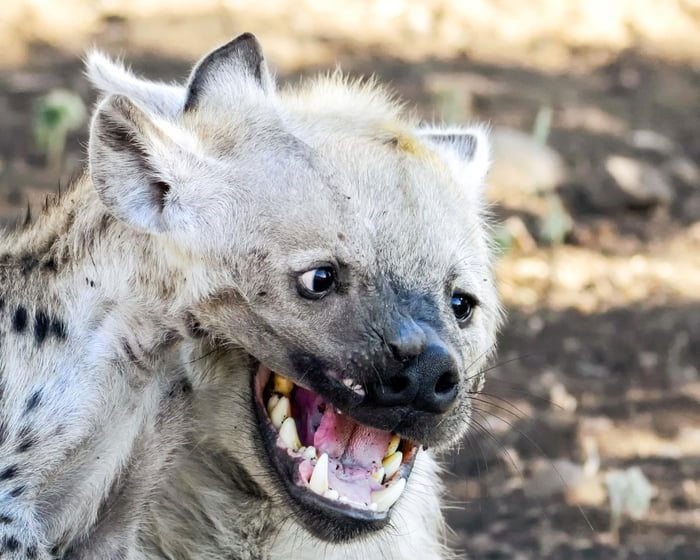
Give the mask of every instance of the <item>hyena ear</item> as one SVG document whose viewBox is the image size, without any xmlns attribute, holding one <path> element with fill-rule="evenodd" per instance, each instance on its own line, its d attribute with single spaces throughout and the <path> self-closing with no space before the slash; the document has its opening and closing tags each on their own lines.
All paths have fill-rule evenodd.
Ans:
<svg viewBox="0 0 700 560">
<path fill-rule="evenodd" d="M 491 164 L 491 150 L 487 127 L 474 126 L 462 128 L 453 127 L 441 129 L 437 128 L 421 129 L 419 134 L 444 149 L 457 156 L 466 166 L 470 173 L 470 180 L 475 180 L 483 184 Z"/>
<path fill-rule="evenodd" d="M 211 98 L 228 101 L 238 101 L 244 95 L 249 94 L 266 96 L 274 92 L 274 83 L 264 58 L 261 47 L 254 35 L 245 33 L 206 55 L 195 67 L 190 78 L 184 107 L 186 112 L 199 107 Z"/>
<path fill-rule="evenodd" d="M 86 69 L 86 74 L 91 83 L 105 96 L 114 95 L 123 95 L 128 97 L 155 114 L 167 117 L 173 117 L 180 113 L 185 102 L 186 90 L 183 86 L 166 84 L 162 82 L 155 82 L 138 77 L 120 63 L 114 61 L 100 51 L 94 50 L 88 54 L 85 61 Z"/>
<path fill-rule="evenodd" d="M 89 166 L 92 182 L 104 204 L 113 215 L 135 228 L 151 232 L 163 232 L 173 230 L 186 220 L 185 210 L 178 201 L 189 170 L 197 167 L 198 162 L 193 150 L 194 142 L 187 134 L 169 122 L 149 114 L 124 95 L 113 95 L 104 100 L 97 109 L 91 124 L 89 147 Z"/>
</svg>

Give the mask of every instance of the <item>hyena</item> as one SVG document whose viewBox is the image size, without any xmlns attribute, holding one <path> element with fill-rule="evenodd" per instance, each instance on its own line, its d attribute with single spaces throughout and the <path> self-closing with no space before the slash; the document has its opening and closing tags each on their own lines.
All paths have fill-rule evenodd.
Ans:
<svg viewBox="0 0 700 560">
<path fill-rule="evenodd" d="M 448 449 L 462 438 L 470 423 L 470 395 L 481 390 L 483 366 L 493 348 L 500 315 L 492 274 L 482 190 L 489 162 L 488 140 L 482 128 L 444 129 L 420 126 L 405 115 L 399 103 L 374 83 L 354 83 L 335 74 L 278 92 L 255 37 L 246 33 L 209 54 L 196 65 L 187 84 L 148 82 L 96 53 L 88 59 L 88 75 L 103 95 L 91 119 L 88 172 L 34 223 L 0 241 L 0 559 L 202 559 L 263 558 L 446 557 L 435 451 Z"/>
</svg>

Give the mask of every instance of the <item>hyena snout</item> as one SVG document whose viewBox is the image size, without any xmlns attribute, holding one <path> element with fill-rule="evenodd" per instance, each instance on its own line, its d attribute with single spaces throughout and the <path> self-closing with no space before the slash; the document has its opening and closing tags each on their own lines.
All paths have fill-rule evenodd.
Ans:
<svg viewBox="0 0 700 560">
<path fill-rule="evenodd" d="M 457 362 L 453 354 L 432 328 L 409 320 L 401 324 L 385 342 L 395 362 L 399 363 L 400 367 L 384 368 L 368 387 L 369 398 L 377 405 L 387 407 L 409 406 L 420 411 L 435 413 L 443 413 L 450 409 L 458 396 L 459 374 Z"/>
</svg>

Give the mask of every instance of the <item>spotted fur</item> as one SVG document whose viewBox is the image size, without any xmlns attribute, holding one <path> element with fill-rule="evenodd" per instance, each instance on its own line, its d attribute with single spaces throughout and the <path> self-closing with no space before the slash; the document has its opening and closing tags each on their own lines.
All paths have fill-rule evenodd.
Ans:
<svg viewBox="0 0 700 560">
<path fill-rule="evenodd" d="M 302 360 L 315 359 L 364 372 L 384 341 L 376 334 L 416 303 L 440 325 L 459 359 L 463 399 L 437 424 L 424 427 L 423 441 L 442 449 L 457 442 L 469 425 L 470 407 L 467 393 L 481 387 L 480 369 L 492 350 L 500 315 L 494 289 L 481 191 L 488 164 L 488 146 L 484 129 L 420 129 L 379 85 L 351 82 L 337 74 L 278 93 L 254 37 L 245 34 L 203 58 L 186 85 L 147 82 L 96 52 L 88 60 L 88 75 L 103 94 L 91 121 L 88 173 L 32 223 L 0 239 L 0 559 L 64 559 L 380 558 L 447 558 L 437 464 L 429 452 L 421 452 L 406 490 L 385 529 L 353 539 L 341 533 L 323 543 L 308 533 L 264 457 L 253 407 L 251 376 L 258 361 L 291 375 Z M 300 299 L 294 287 L 294 274 L 331 260 L 347 273 L 345 289 L 321 305 Z M 461 329 L 454 322 L 445 293 L 446 281 L 472 292 L 480 303 L 470 327 Z"/>
</svg>

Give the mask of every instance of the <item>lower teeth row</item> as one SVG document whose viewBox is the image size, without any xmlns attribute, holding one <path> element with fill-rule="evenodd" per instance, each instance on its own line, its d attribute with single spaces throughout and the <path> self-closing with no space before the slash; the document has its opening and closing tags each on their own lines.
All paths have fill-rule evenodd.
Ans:
<svg viewBox="0 0 700 560">
<path fill-rule="evenodd" d="M 289 398 L 294 385 L 284 377 L 274 374 L 274 392 L 269 399 L 266 408 L 273 426 L 278 430 L 278 445 L 295 455 L 310 460 L 317 460 L 309 482 L 309 488 L 315 493 L 327 499 L 374 511 L 387 511 L 400 497 L 406 485 L 406 478 L 391 479 L 398 472 L 403 460 L 403 453 L 399 451 L 400 437 L 394 434 L 389 443 L 382 465 L 370 475 L 377 482 L 387 481 L 382 489 L 372 492 L 370 504 L 358 503 L 350 500 L 328 486 L 329 457 L 325 452 L 319 458 L 313 446 L 303 447 L 299 438 L 296 423 L 291 413 L 291 404 Z"/>
</svg>

